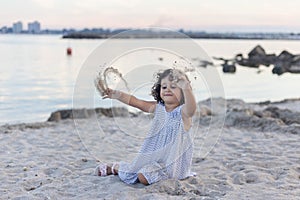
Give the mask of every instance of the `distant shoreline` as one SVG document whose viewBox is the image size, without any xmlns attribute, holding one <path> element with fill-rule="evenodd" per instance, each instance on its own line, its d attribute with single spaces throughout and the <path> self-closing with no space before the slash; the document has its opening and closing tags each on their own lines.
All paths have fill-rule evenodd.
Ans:
<svg viewBox="0 0 300 200">
<path fill-rule="evenodd" d="M 170 37 L 125 37 L 127 38 L 121 37 L 104 37 L 98 36 L 100 37 L 90 36 L 64 36 L 61 38 L 66 39 L 92 39 L 110 39 L 108 38 L 115 39 L 184 39 L 186 38 Z M 283 40 L 296 41 L 300 40 L 300 38 L 294 38 L 296 39 L 288 38 L 254 38 L 256 37 L 251 38 L 247 38 L 231 37 L 189 37 L 192 39 L 205 39 L 212 40 L 216 39 L 225 40 Z"/>
<path fill-rule="evenodd" d="M 108 33 L 104 33 L 96 31 L 71 31 L 66 33 L 58 32 L 44 32 L 32 34 L 33 33 L 21 33 L 17 34 L 13 33 L 0 33 L 0 35 L 31 35 L 35 36 L 46 35 L 59 35 L 63 39 L 106 39 L 110 38 L 117 39 L 183 39 L 187 38 L 198 39 L 211 39 L 234 40 L 290 40 L 295 41 L 300 40 L 300 33 L 270 33 L 258 32 L 244 33 L 230 32 L 226 33 L 214 32 L 178 32 L 178 34 L 158 33 L 153 34 L 150 32 L 144 32 L 136 34 L 127 34 L 121 33 L 126 30 L 121 31 L 113 31 Z"/>
<path fill-rule="evenodd" d="M 105 39 L 109 38 L 122 39 L 182 39 L 186 38 L 201 39 L 225 39 L 246 40 L 300 40 L 300 33 L 237 33 L 231 32 L 233 33 L 196 32 L 192 32 L 188 31 L 186 32 L 182 31 L 176 32 L 166 31 L 160 32 L 156 32 L 149 30 L 121 30 L 117 31 L 110 32 L 92 31 L 80 31 L 68 33 L 62 36 L 63 39 Z"/>
</svg>

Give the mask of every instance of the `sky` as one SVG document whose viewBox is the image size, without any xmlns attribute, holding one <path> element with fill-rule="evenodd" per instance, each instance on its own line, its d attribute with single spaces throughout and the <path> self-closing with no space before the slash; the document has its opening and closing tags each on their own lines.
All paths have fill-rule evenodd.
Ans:
<svg viewBox="0 0 300 200">
<path fill-rule="evenodd" d="M 185 30 L 209 31 L 232 32 L 230 31 L 281 32 L 300 32 L 300 0 L 0 0 L 0 28 L 4 26 L 11 27 L 13 22 L 22 21 L 24 29 L 27 29 L 27 23 L 37 20 L 41 23 L 42 29 L 52 29 L 73 28 L 77 29 L 90 28 L 134 28 L 161 27 L 175 29 L 183 28 Z"/>
</svg>

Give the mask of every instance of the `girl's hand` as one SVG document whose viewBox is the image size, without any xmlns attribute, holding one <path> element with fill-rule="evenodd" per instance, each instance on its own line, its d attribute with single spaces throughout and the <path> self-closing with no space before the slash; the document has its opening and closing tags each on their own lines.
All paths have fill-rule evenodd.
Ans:
<svg viewBox="0 0 300 200">
<path fill-rule="evenodd" d="M 191 87 L 190 85 L 190 81 L 188 81 L 186 75 L 183 74 L 179 72 L 177 72 L 176 76 L 174 78 L 174 82 L 179 88 L 185 90 L 183 89 L 187 89 Z"/>
<path fill-rule="evenodd" d="M 184 90 L 187 89 L 191 88 L 190 83 L 190 81 L 188 81 L 185 75 L 179 75 L 181 76 L 177 77 L 177 81 L 176 83 L 179 88 Z"/>
<path fill-rule="evenodd" d="M 120 97 L 121 93 L 120 91 L 111 89 L 112 88 L 107 88 L 105 91 L 105 96 L 104 94 L 103 99 L 108 99 L 106 98 L 114 99 L 118 99 Z"/>
<path fill-rule="evenodd" d="M 179 71 L 180 70 L 173 69 L 172 72 L 171 77 L 172 75 L 173 83 L 174 83 L 181 89 L 189 89 L 190 87 L 190 80 L 189 82 L 186 76 L 183 72 Z"/>
</svg>

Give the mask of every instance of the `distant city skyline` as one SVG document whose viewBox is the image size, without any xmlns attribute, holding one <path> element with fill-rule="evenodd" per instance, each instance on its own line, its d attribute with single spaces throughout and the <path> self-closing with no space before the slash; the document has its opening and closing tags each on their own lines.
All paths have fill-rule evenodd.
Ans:
<svg viewBox="0 0 300 200">
<path fill-rule="evenodd" d="M 8 26 L 4 26 L 0 27 L 1 32 L 6 32 L 4 31 L 10 28 L 11 28 L 13 33 L 21 33 L 25 31 L 29 33 L 40 33 L 41 29 L 41 25 L 40 22 L 36 21 L 30 22 L 27 23 L 27 28 L 24 27 L 22 21 L 17 21 L 12 24 L 12 27 Z"/>
<path fill-rule="evenodd" d="M 248 1 L 230 0 L 226 1 L 220 0 L 213 0 L 209 1 L 199 0 L 189 0 L 185 1 L 173 0 L 163 0 L 165 1 L 154 0 L 148 1 L 144 0 L 112 0 L 108 1 L 100 0 L 66 0 L 62 1 L 58 0 L 10 0 L 10 1 L 0 1 L 1 10 L 0 17 L 0 28 L 4 26 L 12 26 L 13 23 L 20 21 L 24 23 L 32 22 L 36 20 L 41 22 L 43 29 L 60 29 L 106 28 L 112 29 L 121 28 L 132 28 L 161 27 L 175 29 L 214 31 L 235 31 L 274 32 L 300 32 L 300 13 L 298 9 L 300 6 L 300 1 L 290 0 L 256 0 Z"/>
</svg>

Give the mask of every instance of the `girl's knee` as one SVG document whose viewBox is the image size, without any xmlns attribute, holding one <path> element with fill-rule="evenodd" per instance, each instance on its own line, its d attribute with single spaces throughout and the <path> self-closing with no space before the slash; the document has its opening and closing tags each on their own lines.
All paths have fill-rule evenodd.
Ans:
<svg viewBox="0 0 300 200">
<path fill-rule="evenodd" d="M 149 185 L 148 181 L 147 180 L 143 174 L 142 173 L 138 173 L 138 178 L 139 182 L 145 185 Z"/>
</svg>

